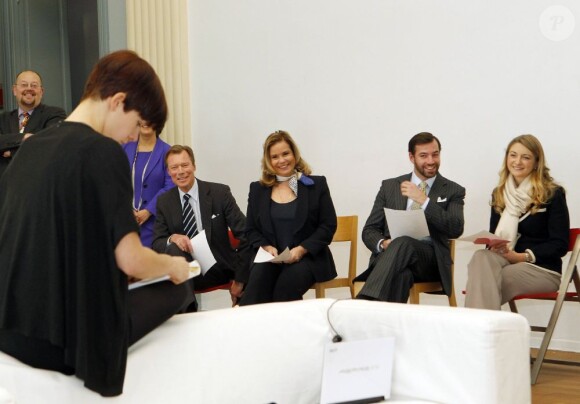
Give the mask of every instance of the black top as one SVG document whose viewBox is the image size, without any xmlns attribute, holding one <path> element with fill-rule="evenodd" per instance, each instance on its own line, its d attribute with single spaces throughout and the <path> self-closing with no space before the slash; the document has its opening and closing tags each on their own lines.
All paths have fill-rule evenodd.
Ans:
<svg viewBox="0 0 580 404">
<path fill-rule="evenodd" d="M 0 328 L 48 342 L 63 349 L 65 364 L 73 369 L 77 377 L 84 379 L 86 387 L 106 396 L 122 394 L 128 346 L 127 291 L 127 277 L 116 265 L 114 251 L 119 241 L 128 233 L 139 231 L 131 210 L 132 187 L 125 154 L 116 142 L 79 123 L 63 122 L 25 141 L 0 182 Z"/>
<path fill-rule="evenodd" d="M 292 237 L 290 245 L 295 246 L 301 245 L 309 252 L 300 260 L 310 268 L 317 283 L 326 281 L 337 277 L 335 264 L 329 247 L 337 227 L 337 217 L 325 176 L 304 176 L 298 183 L 298 193 L 295 219 L 292 224 Z M 260 246 L 277 245 L 276 237 L 271 214 L 271 203 L 272 187 L 268 187 L 254 181 L 250 186 L 248 199 L 246 227 L 246 236 L 255 254 Z"/>
<path fill-rule="evenodd" d="M 280 252 L 287 247 L 291 249 L 294 247 L 293 242 L 294 221 L 296 216 L 297 202 L 296 199 L 288 203 L 278 203 L 272 200 L 271 205 L 271 209 L 272 223 L 274 228 L 276 241 L 276 247 Z"/>
<path fill-rule="evenodd" d="M 564 189 L 559 187 L 555 192 L 552 198 L 533 215 L 529 215 L 519 222 L 518 229 L 520 236 L 513 250 L 519 253 L 524 252 L 528 249 L 532 251 L 536 259 L 535 264 L 544 268 L 560 273 L 562 269 L 562 256 L 566 255 L 568 249 L 570 224 L 569 215 Z M 501 216 L 491 207 L 490 232 L 495 232 Z"/>
</svg>

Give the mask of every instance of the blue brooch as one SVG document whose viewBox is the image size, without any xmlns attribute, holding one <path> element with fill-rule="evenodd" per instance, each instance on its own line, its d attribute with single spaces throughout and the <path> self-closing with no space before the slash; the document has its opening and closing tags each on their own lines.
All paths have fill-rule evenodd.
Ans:
<svg viewBox="0 0 580 404">
<path fill-rule="evenodd" d="M 302 173 L 299 180 L 303 185 L 308 186 L 314 185 L 314 181 L 309 177 L 303 174 Z"/>
</svg>

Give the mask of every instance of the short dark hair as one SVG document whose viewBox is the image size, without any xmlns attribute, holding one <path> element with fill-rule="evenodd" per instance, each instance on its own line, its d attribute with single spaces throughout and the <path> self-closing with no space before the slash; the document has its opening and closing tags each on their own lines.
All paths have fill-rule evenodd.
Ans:
<svg viewBox="0 0 580 404">
<path fill-rule="evenodd" d="M 416 146 L 419 145 L 431 143 L 434 139 L 437 143 L 440 151 L 441 151 L 441 144 L 438 138 L 432 134 L 428 132 L 422 132 L 413 136 L 410 140 L 408 145 L 408 149 L 409 153 L 414 154 Z"/>
<path fill-rule="evenodd" d="M 146 124 L 152 127 L 157 133 L 161 132 L 167 119 L 168 110 L 163 88 L 159 79 L 151 65 L 132 51 L 126 50 L 121 50 L 109 54 L 100 59 L 94 67 L 87 80 L 81 101 L 85 99 L 93 99 L 102 100 L 121 92 L 127 94 L 124 103 L 124 111 L 137 111 Z"/>
<path fill-rule="evenodd" d="M 195 160 L 193 151 L 190 146 L 184 145 L 174 145 L 170 147 L 170 149 L 166 152 L 165 159 L 166 166 L 167 164 L 168 157 L 173 154 L 181 154 L 184 150 L 188 154 L 191 160 L 193 165 L 195 165 Z"/>
</svg>

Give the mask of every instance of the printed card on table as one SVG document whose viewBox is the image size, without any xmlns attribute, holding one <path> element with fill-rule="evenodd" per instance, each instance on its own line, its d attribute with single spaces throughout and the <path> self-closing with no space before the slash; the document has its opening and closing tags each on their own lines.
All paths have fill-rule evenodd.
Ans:
<svg viewBox="0 0 580 404">
<path fill-rule="evenodd" d="M 380 338 L 336 343 L 330 343 L 325 346 L 321 395 L 320 404 L 363 402 L 377 402 L 390 398 L 393 366 L 395 340 L 393 336 Z"/>
</svg>

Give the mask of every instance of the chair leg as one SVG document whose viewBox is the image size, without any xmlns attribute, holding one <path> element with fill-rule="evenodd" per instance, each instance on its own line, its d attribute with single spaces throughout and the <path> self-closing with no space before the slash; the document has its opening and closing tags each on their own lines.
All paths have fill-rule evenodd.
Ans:
<svg viewBox="0 0 580 404">
<path fill-rule="evenodd" d="M 354 299 L 355 297 L 355 289 L 354 285 L 351 280 L 351 284 L 349 288 L 351 296 L 351 299 Z"/>
<path fill-rule="evenodd" d="M 534 362 L 532 368 L 531 379 L 531 383 L 533 386 L 536 382 L 547 351 L 548 346 L 551 340 L 564 300 L 564 294 L 560 293 L 558 297 L 547 327 L 537 356 Z"/>
<path fill-rule="evenodd" d="M 411 288 L 410 290 L 409 299 L 409 303 L 412 304 L 420 304 L 420 298 L 419 294 L 415 288 Z"/>
<path fill-rule="evenodd" d="M 510 300 L 509 303 L 509 305 L 511 312 L 515 313 L 519 313 L 517 307 L 517 306 L 514 300 Z"/>
<path fill-rule="evenodd" d="M 321 284 L 316 284 L 315 287 L 315 294 L 316 298 L 325 298 L 325 288 L 320 285 Z"/>
<path fill-rule="evenodd" d="M 455 298 L 455 293 L 452 293 L 448 298 L 449 302 L 449 306 L 452 307 L 457 307 L 456 296 Z"/>
<path fill-rule="evenodd" d="M 356 281 L 358 282 L 353 282 L 353 298 L 355 298 L 360 292 L 364 285 L 364 282 L 362 282 Z"/>
<path fill-rule="evenodd" d="M 580 236 L 576 240 L 575 245 L 566 270 L 563 275 L 556 302 L 549 321 L 536 359 L 532 367 L 531 380 L 532 385 L 536 383 L 548 346 L 550 342 L 561 310 L 564 302 L 567 289 L 570 282 L 576 272 L 576 264 L 580 251 Z"/>
</svg>

